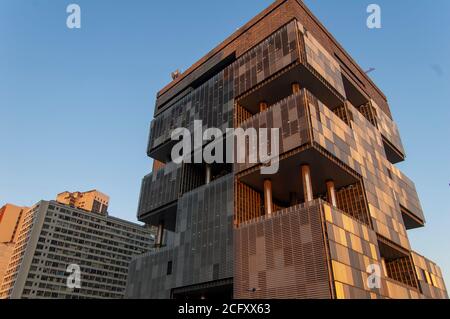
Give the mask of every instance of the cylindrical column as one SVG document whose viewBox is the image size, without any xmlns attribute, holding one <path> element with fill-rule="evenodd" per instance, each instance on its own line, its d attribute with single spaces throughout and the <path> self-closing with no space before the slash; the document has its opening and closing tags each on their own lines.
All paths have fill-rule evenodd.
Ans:
<svg viewBox="0 0 450 319">
<path fill-rule="evenodd" d="M 300 92 L 301 88 L 300 89 L 300 84 L 298 83 L 293 83 L 292 86 L 292 93 L 295 94 Z"/>
<path fill-rule="evenodd" d="M 326 182 L 327 190 L 327 194 L 328 200 L 331 205 L 335 207 L 337 207 L 337 202 L 335 186 L 334 181 L 330 180 Z"/>
<path fill-rule="evenodd" d="M 265 215 L 271 215 L 273 211 L 273 207 L 272 190 L 272 184 L 271 180 L 267 179 L 264 182 L 264 197 L 265 211 Z"/>
<path fill-rule="evenodd" d="M 260 102 L 259 105 L 260 112 L 262 112 L 266 110 L 267 108 L 268 107 L 266 102 Z"/>
<path fill-rule="evenodd" d="M 205 184 L 209 184 L 211 181 L 212 176 L 211 165 L 207 164 L 206 163 L 205 174 Z"/>
<path fill-rule="evenodd" d="M 387 273 L 387 268 L 385 258 L 381 258 L 381 262 L 383 271 L 385 276 L 387 276 L 388 272 Z"/>
<path fill-rule="evenodd" d="M 161 222 L 158 226 L 157 232 L 155 240 L 155 246 L 157 247 L 161 247 L 163 243 L 164 227 L 164 222 Z"/>
<path fill-rule="evenodd" d="M 301 168 L 302 183 L 304 192 L 304 196 L 305 202 L 309 202 L 313 200 L 313 194 L 311 178 L 310 170 L 310 166 L 308 165 L 303 165 Z"/>
</svg>

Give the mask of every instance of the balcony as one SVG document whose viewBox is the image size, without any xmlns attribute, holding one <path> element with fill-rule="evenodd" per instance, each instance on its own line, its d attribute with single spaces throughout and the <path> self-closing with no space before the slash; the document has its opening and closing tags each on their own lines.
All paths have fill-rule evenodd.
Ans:
<svg viewBox="0 0 450 319">
<path fill-rule="evenodd" d="M 236 215 L 237 223 L 266 214 L 266 206 L 271 205 L 274 212 L 308 201 L 307 186 L 305 182 L 302 168 L 308 167 L 311 189 L 311 197 L 317 199 L 323 199 L 331 202 L 333 196 L 337 207 L 345 211 L 351 216 L 365 224 L 370 224 L 369 215 L 362 181 L 359 177 L 344 169 L 313 148 L 309 148 L 280 161 L 280 167 L 277 174 L 268 176 L 261 175 L 259 170 L 255 169 L 237 175 L 236 196 Z M 266 202 L 268 186 L 266 181 L 270 181 L 270 190 L 271 204 Z M 329 194 L 331 184 L 333 188 L 333 195 Z"/>
<path fill-rule="evenodd" d="M 413 263 L 412 260 L 410 251 L 399 246 L 383 237 L 378 234 L 378 244 L 384 273 L 388 278 L 401 283 L 411 288 L 418 289 L 418 284 Z"/>
<path fill-rule="evenodd" d="M 336 123 L 345 130 L 347 134 L 352 134 L 352 130 L 350 126 L 350 122 L 353 117 L 347 112 L 346 104 L 344 102 L 340 107 L 330 108 L 324 104 L 307 89 L 302 89 L 271 105 L 269 103 L 265 109 L 253 114 L 246 108 L 239 104 L 237 111 L 239 119 L 237 126 L 245 130 L 254 127 L 258 133 L 260 128 L 278 128 L 280 133 L 279 150 L 280 157 L 301 147 L 307 148 L 312 146 L 317 141 L 315 131 L 323 132 L 321 120 L 320 110 L 327 111 L 328 116 L 331 116 Z M 239 163 L 235 164 L 234 172 L 238 173 L 258 165 L 258 163 L 251 163 L 247 161 L 244 163 Z M 249 149 L 253 146 L 248 144 L 244 145 L 238 145 L 240 151 L 244 152 L 244 146 L 247 155 L 246 160 L 248 160 Z M 343 140 L 338 146 L 344 147 L 345 144 Z M 266 147 L 271 151 L 271 144 Z M 312 122 L 313 119 L 317 121 Z"/>
<path fill-rule="evenodd" d="M 275 104 L 264 111 L 250 117 L 238 125 L 243 129 L 254 128 L 259 132 L 259 128 L 278 128 L 280 133 L 280 149 L 279 153 L 283 154 L 303 145 L 311 142 L 310 133 L 310 129 L 308 123 L 308 109 L 306 99 L 306 90 L 302 92 L 292 95 Z M 252 163 L 247 162 L 245 163 L 239 163 L 235 164 L 235 171 L 237 173 L 256 165 Z M 247 156 L 251 145 L 245 145 L 245 149 Z M 236 145 L 242 150 L 243 145 Z M 269 150 L 272 148 L 269 144 Z"/>
</svg>

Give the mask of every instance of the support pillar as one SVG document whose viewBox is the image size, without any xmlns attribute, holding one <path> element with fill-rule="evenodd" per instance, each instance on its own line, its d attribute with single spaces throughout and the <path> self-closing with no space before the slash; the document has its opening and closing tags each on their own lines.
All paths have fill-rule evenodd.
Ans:
<svg viewBox="0 0 450 319">
<path fill-rule="evenodd" d="M 266 102 L 260 102 L 259 105 L 260 112 L 262 112 L 266 110 L 267 110 L 268 107 Z"/>
<path fill-rule="evenodd" d="M 386 263 L 385 258 L 382 257 L 381 260 L 382 268 L 385 276 L 387 276 L 388 275 Z"/>
<path fill-rule="evenodd" d="M 212 172 L 211 165 L 207 164 L 206 163 L 205 174 L 205 184 L 209 184 L 211 182 L 212 176 Z"/>
<path fill-rule="evenodd" d="M 295 94 L 299 93 L 301 90 L 300 85 L 297 83 L 293 83 L 292 86 L 292 93 Z"/>
<path fill-rule="evenodd" d="M 163 243 L 164 227 L 164 222 L 161 222 L 158 226 L 157 232 L 155 240 L 155 246 L 157 247 L 161 247 Z"/>
<path fill-rule="evenodd" d="M 310 170 L 310 166 L 308 165 L 303 165 L 301 168 L 302 186 L 303 184 L 304 196 L 305 202 L 308 202 L 313 201 L 313 192 L 311 178 Z"/>
<path fill-rule="evenodd" d="M 265 211 L 265 215 L 271 215 L 273 212 L 273 207 L 272 188 L 272 184 L 271 180 L 267 179 L 264 182 L 264 201 Z"/>
<path fill-rule="evenodd" d="M 326 182 L 327 190 L 327 194 L 328 200 L 331 205 L 335 207 L 337 207 L 337 200 L 335 186 L 334 181 L 331 180 Z"/>
</svg>

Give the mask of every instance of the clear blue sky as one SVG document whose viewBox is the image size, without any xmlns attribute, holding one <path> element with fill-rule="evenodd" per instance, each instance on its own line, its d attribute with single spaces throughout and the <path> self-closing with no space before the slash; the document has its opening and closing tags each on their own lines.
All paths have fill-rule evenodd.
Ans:
<svg viewBox="0 0 450 319">
<path fill-rule="evenodd" d="M 53 199 L 58 192 L 97 188 L 111 196 L 110 210 L 113 215 L 135 221 L 141 178 L 151 171 L 151 161 L 145 154 L 149 125 L 152 116 L 156 91 L 170 81 L 170 72 L 178 68 L 184 70 L 248 20 L 272 2 L 267 0 L 190 1 L 104 0 L 0 0 L 0 205 L 6 202 L 29 206 L 42 199 Z M 307 4 L 364 69 L 376 67 L 371 76 L 388 97 L 395 119 L 399 125 L 408 157 L 399 167 L 415 181 L 428 221 L 426 228 L 409 232 L 415 250 L 426 255 L 441 265 L 450 285 L 450 146 L 450 60 L 450 1 L 366 0 L 306 0 Z M 370 31 L 366 26 L 366 6 L 374 1 L 382 7 L 383 29 Z M 69 30 L 66 26 L 66 6 L 77 2 L 82 8 L 82 30 Z"/>
</svg>

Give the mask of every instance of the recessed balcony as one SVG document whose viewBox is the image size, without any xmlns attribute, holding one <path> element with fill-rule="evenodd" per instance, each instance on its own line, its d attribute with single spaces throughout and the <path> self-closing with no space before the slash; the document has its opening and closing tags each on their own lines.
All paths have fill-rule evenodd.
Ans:
<svg viewBox="0 0 450 319">
<path fill-rule="evenodd" d="M 311 114 L 320 119 L 318 106 L 320 102 L 311 92 L 306 89 L 297 90 L 293 89 L 297 84 L 289 85 L 294 93 L 273 105 L 265 104 L 266 108 L 253 115 L 241 106 L 239 105 L 237 111 L 237 116 L 240 120 L 239 127 L 245 130 L 255 128 L 257 132 L 261 128 L 279 128 L 279 147 L 278 154 L 282 155 L 299 147 L 307 145 L 313 145 L 313 126 L 311 123 Z M 233 170 L 237 173 L 257 165 L 257 163 L 251 163 L 248 157 L 249 151 L 255 146 L 248 143 L 239 143 L 236 149 L 239 152 L 246 152 L 246 159 L 245 163 L 236 163 Z M 336 118 L 336 121 L 342 121 L 345 126 L 350 127 L 350 121 L 351 117 L 344 103 L 341 107 L 334 108 L 334 113 L 330 112 L 332 116 Z M 271 141 L 268 141 L 268 150 L 273 154 L 271 147 Z M 258 150 L 262 145 L 257 145 Z M 322 125 L 320 122 L 315 125 Z"/>
<path fill-rule="evenodd" d="M 409 251 L 404 249 L 381 236 L 378 236 L 378 244 L 380 252 L 383 269 L 386 276 L 391 279 L 413 288 L 418 289 L 418 284 L 412 259 Z"/>
<path fill-rule="evenodd" d="M 278 172 L 273 175 L 262 175 L 258 167 L 237 174 L 236 201 L 236 218 L 237 223 L 274 212 L 316 199 L 322 199 L 332 203 L 336 207 L 344 211 L 349 215 L 363 223 L 370 224 L 369 216 L 361 178 L 338 163 L 332 160 L 320 151 L 312 147 L 307 147 L 295 150 L 280 159 Z"/>
<path fill-rule="evenodd" d="M 242 96 L 236 99 L 236 103 L 245 108 L 250 114 L 254 115 L 260 112 L 260 103 L 263 102 L 269 105 L 273 105 L 292 95 L 292 84 L 298 84 L 300 88 L 305 88 L 318 98 L 332 110 L 344 104 L 344 99 L 337 94 L 328 83 L 316 75 L 304 64 L 298 63 L 285 69 L 281 72 L 257 86 Z"/>
</svg>

